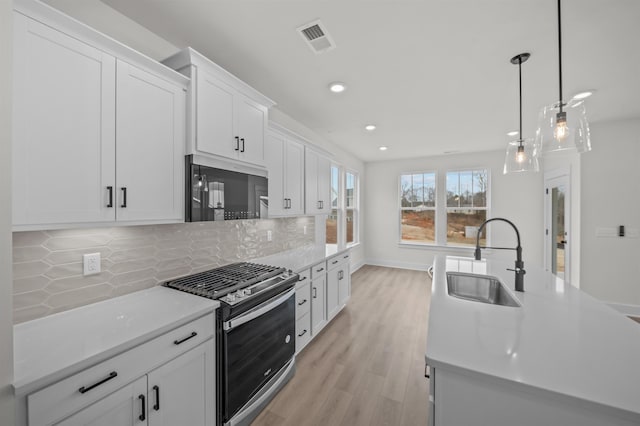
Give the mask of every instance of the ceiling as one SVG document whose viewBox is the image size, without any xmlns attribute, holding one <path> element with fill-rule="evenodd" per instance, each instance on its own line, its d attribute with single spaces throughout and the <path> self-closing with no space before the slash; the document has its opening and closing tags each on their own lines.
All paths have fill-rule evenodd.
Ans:
<svg viewBox="0 0 640 426">
<path fill-rule="evenodd" d="M 521 52 L 531 52 L 531 58 L 523 66 L 523 137 L 534 137 L 539 108 L 558 100 L 557 21 L 555 0 L 386 0 L 322 0 L 101 0 L 177 46 L 191 46 L 277 102 L 277 108 L 364 161 L 502 149 L 508 140 L 506 132 L 518 129 L 518 71 L 509 58 Z M 596 93 L 586 103 L 591 123 L 640 116 L 640 103 L 633 98 L 640 92 L 640 0 L 564 0 L 563 5 L 563 62 L 565 99 L 582 90 L 595 89 Z M 320 18 L 338 47 L 317 56 L 305 43 L 295 28 Z M 349 85 L 343 94 L 331 94 L 327 85 L 336 79 Z M 363 129 L 369 122 L 379 126 L 373 133 Z M 383 153 L 377 148 L 382 145 L 390 147 Z"/>
</svg>

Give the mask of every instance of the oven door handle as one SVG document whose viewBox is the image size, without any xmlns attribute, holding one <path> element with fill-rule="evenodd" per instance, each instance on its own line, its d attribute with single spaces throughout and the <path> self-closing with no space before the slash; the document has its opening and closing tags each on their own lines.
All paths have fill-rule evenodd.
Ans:
<svg viewBox="0 0 640 426">
<path fill-rule="evenodd" d="M 295 294 L 295 286 L 285 293 L 269 300 L 240 316 L 231 320 L 224 322 L 223 327 L 224 331 L 228 331 L 252 320 L 262 315 L 280 305 Z"/>
</svg>

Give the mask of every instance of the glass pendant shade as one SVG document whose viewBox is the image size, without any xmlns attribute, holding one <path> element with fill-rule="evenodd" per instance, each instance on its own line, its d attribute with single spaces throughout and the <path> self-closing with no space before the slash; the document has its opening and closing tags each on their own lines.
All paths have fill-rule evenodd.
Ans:
<svg viewBox="0 0 640 426">
<path fill-rule="evenodd" d="M 550 152 L 575 149 L 580 153 L 586 152 L 591 150 L 590 132 L 586 114 L 585 104 L 583 100 L 574 100 L 572 99 L 565 104 L 563 108 L 564 115 L 558 116 L 559 110 L 559 104 L 557 103 L 542 108 L 539 115 L 539 126 L 536 133 L 536 144 L 541 147 L 542 154 L 546 154 Z"/>
<path fill-rule="evenodd" d="M 509 142 L 507 148 L 503 172 L 504 174 L 522 172 L 539 172 L 539 163 L 538 159 L 539 155 L 539 149 L 534 139 L 526 139 L 524 140 L 514 140 Z"/>
</svg>

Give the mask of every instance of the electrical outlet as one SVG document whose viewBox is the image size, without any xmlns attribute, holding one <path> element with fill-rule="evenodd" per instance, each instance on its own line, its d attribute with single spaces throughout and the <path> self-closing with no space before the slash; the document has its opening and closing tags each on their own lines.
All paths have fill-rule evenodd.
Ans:
<svg viewBox="0 0 640 426">
<path fill-rule="evenodd" d="M 84 276 L 97 274 L 101 272 L 101 257 L 100 253 L 93 253 L 89 254 L 83 254 L 83 274 Z"/>
<path fill-rule="evenodd" d="M 267 230 L 267 241 L 272 241 L 272 232 L 271 230 Z"/>
</svg>

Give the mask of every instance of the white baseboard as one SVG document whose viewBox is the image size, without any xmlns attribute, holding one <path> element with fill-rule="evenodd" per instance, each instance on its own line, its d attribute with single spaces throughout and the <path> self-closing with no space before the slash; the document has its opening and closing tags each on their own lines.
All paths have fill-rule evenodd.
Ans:
<svg viewBox="0 0 640 426">
<path fill-rule="evenodd" d="M 368 265 L 388 267 L 395 268 L 415 270 L 423 271 L 427 271 L 431 264 L 429 263 L 422 263 L 402 262 L 385 260 L 375 259 L 367 259 L 364 263 Z"/>
<path fill-rule="evenodd" d="M 362 260 L 352 264 L 351 271 L 352 274 L 358 270 L 367 263 L 363 260 Z"/>
<path fill-rule="evenodd" d="M 607 302 L 607 305 L 611 307 L 617 311 L 625 315 L 630 316 L 635 316 L 640 317 L 640 306 Z"/>
</svg>

